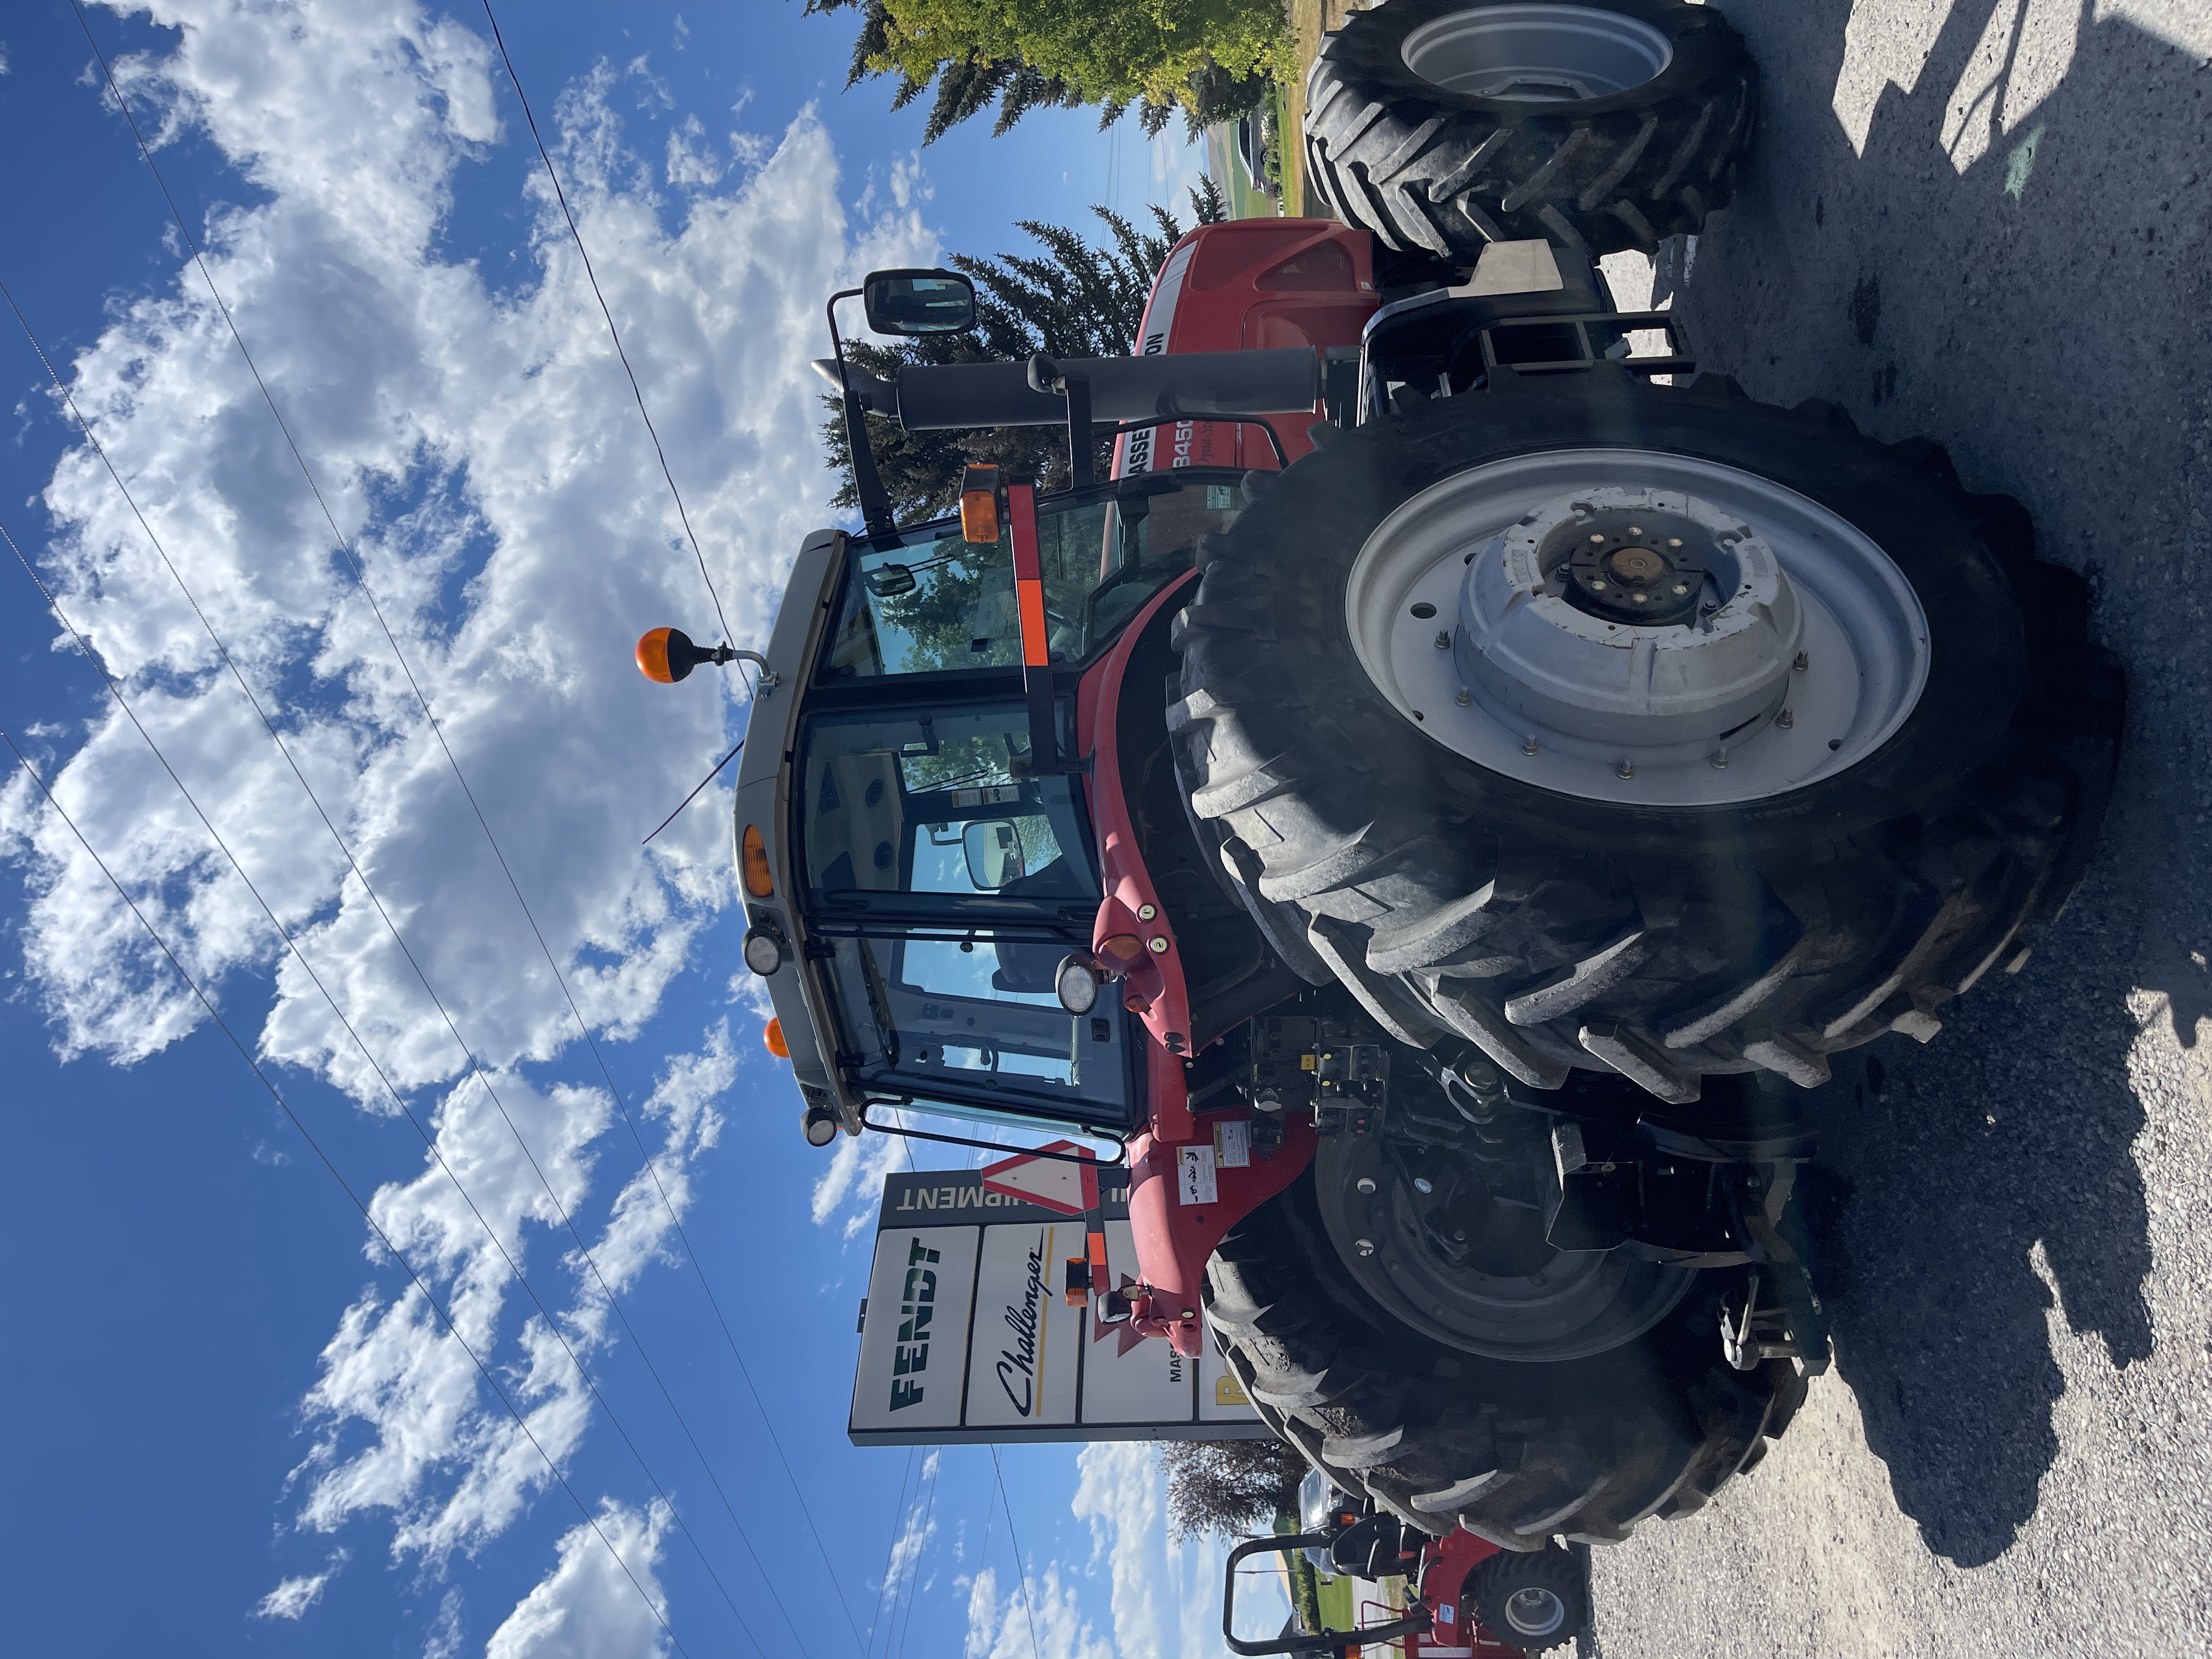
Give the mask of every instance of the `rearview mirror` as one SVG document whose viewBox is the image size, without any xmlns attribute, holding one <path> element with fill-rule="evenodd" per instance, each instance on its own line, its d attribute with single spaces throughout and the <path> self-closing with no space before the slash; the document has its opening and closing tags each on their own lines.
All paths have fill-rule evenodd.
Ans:
<svg viewBox="0 0 2212 1659">
<path fill-rule="evenodd" d="M 967 823 L 962 836 L 963 853 L 971 884 L 978 890 L 989 891 L 1001 890 L 1025 873 L 1024 854 L 1017 825 L 1006 820 L 980 820 Z"/>
<path fill-rule="evenodd" d="M 878 333 L 906 337 L 920 337 L 960 331 L 973 326 L 975 316 L 975 289 L 968 277 L 952 270 L 901 270 L 871 273 L 864 281 L 863 301 L 868 326 Z"/>
<path fill-rule="evenodd" d="M 909 566 L 893 562 L 864 575 L 864 583 L 872 596 L 880 599 L 900 597 L 913 592 L 917 586 L 917 580 Z"/>
</svg>

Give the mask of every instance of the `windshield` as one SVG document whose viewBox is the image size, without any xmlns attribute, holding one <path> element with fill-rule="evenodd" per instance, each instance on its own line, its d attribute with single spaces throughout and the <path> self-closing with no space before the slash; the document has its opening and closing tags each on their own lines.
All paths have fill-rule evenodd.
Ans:
<svg viewBox="0 0 2212 1659">
<path fill-rule="evenodd" d="M 856 540 L 833 639 L 817 677 L 824 681 L 1017 665 L 1021 661 L 1010 535 L 981 545 L 965 543 L 957 520 L 908 532 L 897 549 L 872 549 Z M 1038 538 L 1051 658 L 1055 663 L 1080 664 L 1105 647 L 1166 580 L 1189 567 L 1199 536 L 1226 526 L 1237 504 L 1232 478 L 1219 473 L 1197 478 L 1169 471 L 1037 503 Z"/>
</svg>

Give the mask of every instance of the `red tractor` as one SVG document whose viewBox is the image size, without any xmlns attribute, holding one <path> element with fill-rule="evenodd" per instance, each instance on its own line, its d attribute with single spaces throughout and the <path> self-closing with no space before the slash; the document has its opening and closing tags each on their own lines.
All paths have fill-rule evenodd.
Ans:
<svg viewBox="0 0 2212 1659">
<path fill-rule="evenodd" d="M 1091 1296 L 1091 1312 L 1190 1353 L 1214 1340 L 1267 1421 L 1334 1484 L 1414 1533 L 1535 1553 L 1699 1508 L 1784 1430 L 1827 1348 L 1791 1194 L 1832 1054 L 1893 1032 L 1930 1041 L 1947 1000 L 2021 963 L 2083 870 L 2115 766 L 2123 682 L 2087 636 L 2084 584 L 2036 555 L 2019 505 L 1964 489 L 1936 444 L 1873 442 L 1835 405 L 1765 406 L 1693 365 L 1667 315 L 1620 312 L 1595 258 L 1688 229 L 1724 199 L 1751 119 L 1755 71 L 1722 15 L 1679 0 L 1389 1 L 1334 37 L 1309 86 L 1310 172 L 1344 217 L 1206 226 L 1166 260 L 1132 357 L 848 372 L 836 357 L 866 527 L 811 536 L 793 566 L 748 729 L 735 805 L 748 966 L 766 978 L 812 1140 L 912 1127 L 889 1109 L 1094 1138 L 1125 1157 L 1142 1284 Z M 954 520 L 896 527 L 869 456 L 870 416 L 916 428 L 1065 424 L 1073 485 L 1054 495 L 975 468 Z M 968 325 L 974 296 L 954 273 L 883 272 L 864 288 L 873 326 L 909 335 Z M 641 659 L 665 678 L 718 656 L 662 633 Z"/>
</svg>

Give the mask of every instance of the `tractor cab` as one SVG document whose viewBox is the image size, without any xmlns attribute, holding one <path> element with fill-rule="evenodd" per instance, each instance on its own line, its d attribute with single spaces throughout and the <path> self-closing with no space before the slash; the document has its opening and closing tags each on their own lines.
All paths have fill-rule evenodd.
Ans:
<svg viewBox="0 0 2212 1659">
<path fill-rule="evenodd" d="M 766 983 L 806 1097 L 810 1138 L 858 1126 L 869 1102 L 921 1102 L 954 1115 L 1126 1135 L 1145 1121 L 1141 1034 L 1123 1000 L 1081 974 L 1073 994 L 1059 983 L 1063 963 L 1088 957 L 1107 878 L 1100 848 L 1092 719 L 1117 641 L 1193 564 L 1198 538 L 1225 526 L 1237 503 L 1234 473 L 1177 468 L 1041 498 L 1015 484 L 956 516 L 884 537 L 816 538 L 792 591 L 818 593 L 818 604 L 787 605 L 769 653 L 774 683 L 755 710 L 739 779 L 738 827 L 749 911 L 748 962 L 771 966 Z"/>
</svg>

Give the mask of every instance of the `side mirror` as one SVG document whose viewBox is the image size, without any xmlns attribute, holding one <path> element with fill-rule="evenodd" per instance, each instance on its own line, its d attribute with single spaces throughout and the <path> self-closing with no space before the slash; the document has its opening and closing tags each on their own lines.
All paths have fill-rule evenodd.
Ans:
<svg viewBox="0 0 2212 1659">
<path fill-rule="evenodd" d="M 976 820 L 966 824 L 962 837 L 963 853 L 971 884 L 980 890 L 989 891 L 1001 890 L 1026 873 L 1024 851 L 1018 826 L 1006 820 Z"/>
<path fill-rule="evenodd" d="M 975 291 L 968 276 L 950 270 L 901 270 L 871 273 L 864 281 L 863 301 L 868 327 L 879 333 L 905 337 L 922 337 L 960 331 L 973 327 L 975 319 Z"/>
</svg>

